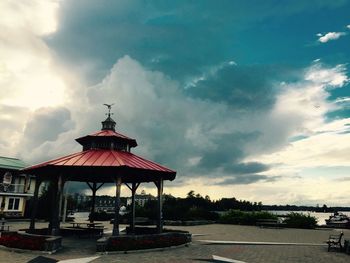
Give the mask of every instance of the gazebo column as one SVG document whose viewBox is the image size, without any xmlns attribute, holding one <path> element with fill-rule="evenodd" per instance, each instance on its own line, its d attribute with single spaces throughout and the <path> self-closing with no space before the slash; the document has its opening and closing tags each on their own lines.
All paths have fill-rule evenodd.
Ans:
<svg viewBox="0 0 350 263">
<path fill-rule="evenodd" d="M 120 203 L 120 199 L 121 187 L 122 181 L 120 176 L 116 178 L 116 188 L 115 205 L 115 213 L 113 225 L 113 234 L 111 235 L 115 236 L 119 235 L 119 217 Z"/>
<path fill-rule="evenodd" d="M 33 204 L 31 213 L 31 217 L 30 226 L 29 228 L 30 232 L 33 232 L 35 228 L 35 218 L 37 213 L 38 203 L 38 198 L 39 190 L 41 182 L 41 179 L 37 178 L 36 179 L 34 193 L 33 200 Z"/>
<path fill-rule="evenodd" d="M 158 198 L 157 211 L 158 215 L 157 230 L 158 233 L 162 233 L 163 225 L 162 211 L 162 207 L 163 185 L 163 180 L 162 177 L 159 181 L 155 182 L 156 187 L 157 185 L 158 193 Z"/>
<path fill-rule="evenodd" d="M 131 212 L 131 219 L 130 224 L 131 232 L 134 233 L 135 233 L 135 194 L 137 189 L 140 184 L 141 183 L 132 183 L 131 188 L 127 183 L 126 185 L 131 191 L 132 195 Z"/>
<path fill-rule="evenodd" d="M 62 213 L 63 199 L 64 195 L 63 197 L 63 190 L 65 182 L 66 181 L 62 180 L 62 188 L 59 194 L 58 201 L 59 199 L 59 203 L 58 216 L 60 220 L 61 221 L 63 217 L 62 218 Z"/>
<path fill-rule="evenodd" d="M 92 195 L 90 215 L 90 222 L 92 223 L 94 220 L 93 216 L 95 212 L 96 197 L 96 193 L 98 189 L 100 189 L 103 185 L 105 183 L 101 183 L 97 188 L 97 183 L 95 182 L 92 183 L 92 186 L 88 181 L 87 184 L 92 191 Z"/>
<path fill-rule="evenodd" d="M 59 204 L 60 196 L 61 196 L 64 183 L 63 179 L 62 181 L 62 176 L 60 175 L 54 182 L 52 204 L 52 216 L 49 228 L 51 235 L 59 235 L 60 226 L 59 213 Z"/>
</svg>

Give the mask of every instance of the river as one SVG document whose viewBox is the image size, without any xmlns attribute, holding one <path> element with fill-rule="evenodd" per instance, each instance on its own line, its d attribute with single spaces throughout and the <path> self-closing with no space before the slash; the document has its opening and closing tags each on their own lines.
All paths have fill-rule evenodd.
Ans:
<svg viewBox="0 0 350 263">
<path fill-rule="evenodd" d="M 310 214 L 310 216 L 314 216 L 317 220 L 318 221 L 318 225 L 324 225 L 326 224 L 325 220 L 329 218 L 330 215 L 333 215 L 333 213 L 322 213 L 318 212 L 300 211 L 294 211 L 297 213 L 301 213 L 306 215 Z M 88 220 L 89 212 L 75 212 L 74 215 L 76 221 L 81 221 Z M 294 212 L 292 211 L 267 211 L 269 212 L 278 215 L 286 215 L 289 213 Z M 350 212 L 345 212 L 339 211 L 339 212 L 344 214 L 350 217 Z"/>
</svg>

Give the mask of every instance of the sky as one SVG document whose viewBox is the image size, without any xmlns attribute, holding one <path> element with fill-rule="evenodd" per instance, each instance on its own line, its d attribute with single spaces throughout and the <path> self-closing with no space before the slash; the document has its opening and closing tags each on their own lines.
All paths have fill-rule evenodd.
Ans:
<svg viewBox="0 0 350 263">
<path fill-rule="evenodd" d="M 139 145 L 133 152 L 177 171 L 176 181 L 165 183 L 165 193 L 183 197 L 191 190 L 214 199 L 229 197 L 272 204 L 293 204 L 350 206 L 350 86 L 349 82 L 350 42 L 350 2 L 345 0 L 244 1 L 228 0 L 179 1 L 45 0 L 18 1 L 2 0 L 0 6 L 0 155 L 20 158 L 30 165 L 82 150 L 74 139 L 100 130 L 106 111 L 102 103 L 114 103 L 112 111 L 119 132 L 136 139 Z M 155 194 L 157 189 L 151 184 L 142 184 L 139 189 Z M 97 193 L 114 195 L 115 189 L 108 185 Z M 84 191 L 84 185 L 71 185 L 69 192 Z M 125 186 L 121 193 L 131 195 Z"/>
</svg>

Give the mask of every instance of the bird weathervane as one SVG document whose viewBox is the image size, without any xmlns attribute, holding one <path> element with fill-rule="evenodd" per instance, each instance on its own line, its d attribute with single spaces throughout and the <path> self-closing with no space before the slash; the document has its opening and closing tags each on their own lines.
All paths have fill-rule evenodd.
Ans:
<svg viewBox="0 0 350 263">
<path fill-rule="evenodd" d="M 102 104 L 105 105 L 108 109 L 108 115 L 107 113 L 105 114 L 109 116 L 108 117 L 110 117 L 110 115 L 112 115 L 114 114 L 110 112 L 112 107 L 114 104 L 115 103 L 111 104 Z"/>
</svg>

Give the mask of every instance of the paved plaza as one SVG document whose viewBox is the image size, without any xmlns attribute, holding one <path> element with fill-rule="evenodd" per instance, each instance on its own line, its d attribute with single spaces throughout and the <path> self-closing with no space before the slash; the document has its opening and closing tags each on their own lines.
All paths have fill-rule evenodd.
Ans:
<svg viewBox="0 0 350 263">
<path fill-rule="evenodd" d="M 63 260 L 86 257 L 100 256 L 91 262 L 96 263 L 119 262 L 213 262 L 213 255 L 245 262 L 249 263 L 264 262 L 274 263 L 289 262 L 316 262 L 320 263 L 327 262 L 337 263 L 346 262 L 350 262 L 350 256 L 336 251 L 328 252 L 325 242 L 330 234 L 336 234 L 338 230 L 325 229 L 309 230 L 281 228 L 280 229 L 266 228 L 261 228 L 252 226 L 224 225 L 215 224 L 211 225 L 180 227 L 170 227 L 173 229 L 187 230 L 194 234 L 193 241 L 190 245 L 176 248 L 166 249 L 158 251 L 140 252 L 134 252 L 118 254 L 97 254 L 95 251 L 95 239 L 63 238 L 63 249 L 54 254 L 50 255 L 39 252 L 34 252 L 12 251 L 2 248 L 0 251 L 0 262 L 9 262 L 13 263 L 22 262 L 26 262 L 38 256 L 43 256 L 59 260 Z M 209 244 L 201 241 L 203 240 L 224 241 L 276 242 L 287 243 L 311 243 L 307 246 L 301 245 L 255 245 Z M 20 229 L 28 226 L 28 223 L 12 222 L 12 229 Z M 344 230 L 345 238 L 350 239 L 350 230 Z M 112 227 L 109 223 L 105 222 L 105 227 L 110 230 Z M 40 222 L 37 227 L 43 227 L 48 225 Z"/>
</svg>

